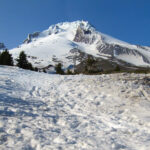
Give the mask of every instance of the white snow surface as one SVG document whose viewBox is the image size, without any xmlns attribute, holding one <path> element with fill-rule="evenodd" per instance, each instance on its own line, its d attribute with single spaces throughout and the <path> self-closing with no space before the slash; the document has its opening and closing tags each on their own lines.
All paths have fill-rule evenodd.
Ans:
<svg viewBox="0 0 150 150">
<path fill-rule="evenodd" d="M 78 150 L 150 150 L 150 97 L 149 84 L 144 84 L 143 79 L 146 76 L 150 78 L 150 74 L 146 75 L 130 74 L 116 74 L 106 75 L 90 76 L 82 75 L 68 76 L 52 75 L 24 70 L 14 67 L 4 67 L 0 66 L 0 149 L 3 150 Z"/>
<path fill-rule="evenodd" d="M 142 56 L 137 56 L 131 55 L 123 54 L 115 57 L 117 58 L 124 61 L 135 65 L 136 66 L 145 66 L 150 67 L 150 64 L 145 63 L 143 60 Z"/>
<path fill-rule="evenodd" d="M 59 23 L 55 25 L 50 26 L 46 31 L 40 32 L 38 36 L 33 38 L 32 38 L 30 43 L 25 43 L 21 45 L 17 48 L 11 49 L 10 51 L 13 55 L 14 58 L 17 58 L 20 52 L 23 51 L 29 56 L 37 57 L 34 59 L 29 59 L 29 60 L 34 66 L 39 67 L 45 67 L 49 65 L 50 64 L 55 65 L 53 58 L 57 58 L 58 61 L 60 61 L 64 62 L 64 67 L 68 67 L 69 65 L 73 65 L 73 62 L 70 62 L 70 60 L 66 59 L 71 49 L 76 48 L 77 48 L 83 51 L 88 54 L 90 54 L 97 57 L 101 57 L 99 56 L 104 54 L 102 52 L 102 54 L 97 50 L 97 46 L 101 44 L 107 43 L 108 44 L 114 44 L 122 46 L 130 49 L 134 49 L 138 51 L 144 55 L 147 59 L 150 59 L 150 48 L 145 47 L 145 49 L 143 49 L 135 45 L 132 45 L 128 43 L 119 40 L 105 34 L 99 32 L 86 21 L 77 21 L 73 22 L 69 22 Z M 88 30 L 88 29 L 93 33 L 90 36 L 92 41 L 92 36 L 96 39 L 94 43 L 90 44 L 86 44 L 81 42 L 74 42 L 74 37 L 75 39 L 76 32 L 79 26 L 84 30 Z M 127 61 L 130 60 L 129 64 L 130 63 L 138 66 L 149 65 L 144 63 L 143 59 L 142 58 L 139 64 L 138 59 L 134 58 L 136 61 L 130 59 L 130 56 L 125 56 L 127 57 L 122 60 L 129 62 Z M 106 56 L 105 59 L 107 58 Z"/>
</svg>

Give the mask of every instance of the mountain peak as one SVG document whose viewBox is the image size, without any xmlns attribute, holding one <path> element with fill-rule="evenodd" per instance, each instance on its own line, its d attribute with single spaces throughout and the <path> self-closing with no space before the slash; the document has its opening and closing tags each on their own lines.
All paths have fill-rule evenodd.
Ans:
<svg viewBox="0 0 150 150">
<path fill-rule="evenodd" d="M 26 41 L 25 39 L 23 43 L 27 44 L 37 39 L 38 38 L 44 37 L 54 34 L 56 34 L 64 32 L 76 32 L 78 28 L 84 29 L 85 30 L 89 30 L 89 29 L 94 31 L 95 29 L 91 26 L 93 25 L 90 25 L 88 21 L 78 20 L 79 21 L 67 22 L 62 22 L 57 24 L 51 25 L 48 29 L 41 32 L 35 32 L 30 34 L 29 33 L 27 38 Z"/>
<path fill-rule="evenodd" d="M 86 21 L 81 20 L 83 21 L 77 20 L 79 21 L 67 22 L 63 22 L 56 24 L 52 25 L 47 29 L 49 30 L 44 30 L 46 31 L 42 32 L 46 34 L 48 31 L 48 35 L 53 34 L 53 33 L 56 34 L 58 33 L 72 30 L 72 31 L 76 30 L 75 31 L 79 28 L 78 27 L 86 29 L 91 28 L 93 27 L 88 23 L 90 22 Z"/>
</svg>

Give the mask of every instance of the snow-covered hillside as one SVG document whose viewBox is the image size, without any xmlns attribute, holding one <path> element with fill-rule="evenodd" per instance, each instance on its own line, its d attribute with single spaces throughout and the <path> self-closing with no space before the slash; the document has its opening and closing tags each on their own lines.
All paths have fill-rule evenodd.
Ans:
<svg viewBox="0 0 150 150">
<path fill-rule="evenodd" d="M 116 74 L 96 76 L 87 76 L 83 75 L 71 76 L 66 76 L 52 75 L 34 72 L 11 67 L 0 66 L 0 150 L 74 150 L 150 150 L 150 90 L 150 75 L 126 74 Z"/>
<path fill-rule="evenodd" d="M 62 62 L 65 67 L 73 65 L 73 59 L 67 59 L 71 56 L 74 57 L 70 51 L 75 48 L 80 49 L 83 53 L 93 55 L 94 57 L 98 57 L 106 59 L 109 59 L 110 57 L 115 58 L 118 60 L 122 60 L 128 63 L 132 64 L 136 66 L 150 66 L 150 47 L 145 47 L 133 45 L 127 43 L 116 39 L 104 34 L 99 32 L 86 21 L 76 21 L 74 22 L 65 22 L 50 26 L 49 29 L 42 32 L 36 32 L 32 34 L 29 34 L 27 38 L 22 45 L 17 48 L 12 49 L 11 52 L 16 59 L 18 56 L 20 51 L 25 51 L 29 57 L 30 62 L 37 67 L 45 67 L 49 65 L 54 65 L 59 62 Z M 81 62 L 76 62 L 79 63 Z"/>
</svg>

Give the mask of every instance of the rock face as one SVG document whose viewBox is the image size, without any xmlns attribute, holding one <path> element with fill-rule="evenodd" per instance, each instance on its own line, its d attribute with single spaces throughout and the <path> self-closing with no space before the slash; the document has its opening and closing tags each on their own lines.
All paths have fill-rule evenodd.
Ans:
<svg viewBox="0 0 150 150">
<path fill-rule="evenodd" d="M 4 44 L 5 43 L 0 43 L 0 50 L 4 50 L 6 48 Z"/>
<path fill-rule="evenodd" d="M 94 35 L 92 35 L 92 31 L 90 29 L 84 30 L 86 29 L 83 29 L 79 26 L 76 32 L 76 34 L 74 40 L 76 42 L 82 42 L 86 44 L 93 44 L 96 39 L 96 36 Z"/>
<path fill-rule="evenodd" d="M 121 46 L 119 45 L 109 44 L 105 43 L 107 44 L 102 44 L 98 46 L 97 47 L 97 48 L 99 51 L 101 53 L 110 55 L 113 59 L 114 58 L 118 56 L 124 55 L 128 55 L 137 57 L 141 57 L 145 63 L 146 63 L 150 64 L 150 59 L 143 54 L 138 51 L 139 50 L 134 49 L 130 49 L 126 47 Z M 146 48 L 143 48 L 143 52 L 145 49 Z M 141 48 L 142 50 L 142 47 Z"/>
<path fill-rule="evenodd" d="M 25 44 L 26 43 L 27 44 L 31 42 L 32 40 L 33 39 L 38 37 L 40 33 L 41 32 L 34 32 L 33 34 L 29 34 L 26 40 L 25 39 L 23 43 Z"/>
<path fill-rule="evenodd" d="M 147 47 L 140 46 L 136 45 L 131 45 L 127 43 L 121 43 L 121 41 L 113 42 L 109 40 L 107 40 L 108 37 L 104 35 L 97 32 L 93 27 L 89 27 L 88 29 L 83 26 L 79 26 L 76 32 L 74 40 L 75 42 L 84 43 L 90 45 L 95 45 L 97 50 L 99 51 L 99 55 L 108 55 L 105 57 L 109 58 L 114 59 L 114 58 L 119 60 L 119 59 L 123 61 L 127 61 L 128 60 L 124 58 L 125 56 L 127 59 L 128 55 L 130 57 L 128 59 L 138 59 L 138 58 L 143 61 L 143 64 L 148 64 L 150 67 L 150 49 Z M 126 63 L 132 63 L 132 60 Z M 133 61 L 133 66 L 134 64 L 134 60 Z M 137 61 L 139 60 L 135 60 Z"/>
</svg>

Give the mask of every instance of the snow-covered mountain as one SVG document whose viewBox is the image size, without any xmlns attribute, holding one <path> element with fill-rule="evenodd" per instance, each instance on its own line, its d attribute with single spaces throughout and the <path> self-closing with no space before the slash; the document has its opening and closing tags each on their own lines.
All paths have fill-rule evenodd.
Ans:
<svg viewBox="0 0 150 150">
<path fill-rule="evenodd" d="M 10 52 L 13 54 L 14 58 L 17 58 L 20 52 L 20 51 L 24 51 L 28 56 L 29 61 L 35 66 L 40 68 L 49 66 L 54 65 L 59 62 L 63 63 L 64 67 L 68 67 L 69 66 L 74 65 L 74 58 L 78 57 L 76 64 L 80 64 L 84 59 L 86 55 L 91 55 L 96 58 L 100 58 L 101 60 L 105 60 L 111 61 L 117 63 L 124 62 L 133 65 L 133 66 L 150 67 L 150 47 L 132 45 L 128 43 L 121 41 L 99 32 L 92 26 L 88 22 L 84 21 L 77 21 L 73 22 L 65 22 L 50 26 L 48 29 L 42 32 L 37 32 L 28 35 L 27 39 L 17 48 L 12 49 Z M 80 53 L 84 54 L 79 60 Z"/>
</svg>

